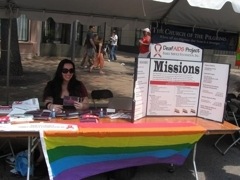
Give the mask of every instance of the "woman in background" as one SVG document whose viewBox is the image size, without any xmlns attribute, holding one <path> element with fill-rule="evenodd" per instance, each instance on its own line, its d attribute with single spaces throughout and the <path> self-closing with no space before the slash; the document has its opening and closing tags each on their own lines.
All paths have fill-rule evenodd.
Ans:
<svg viewBox="0 0 240 180">
<path fill-rule="evenodd" d="M 47 109 L 52 110 L 54 109 L 57 113 L 61 113 L 63 109 L 63 100 L 64 96 L 73 96 L 80 97 L 78 98 L 82 101 L 74 101 L 73 107 L 77 110 L 83 110 L 88 108 L 89 107 L 88 94 L 86 89 L 83 83 L 80 81 L 76 79 L 75 70 L 75 65 L 71 60 L 67 59 L 63 59 L 58 65 L 54 78 L 52 80 L 48 82 L 44 90 L 43 96 L 43 100 L 45 105 Z"/>
<path fill-rule="evenodd" d="M 145 58 L 149 57 L 150 53 L 150 49 L 149 48 L 151 41 L 151 32 L 149 28 L 146 28 L 142 30 L 143 32 L 143 36 L 139 41 L 139 56 L 137 57 L 145 57 Z"/>
<path fill-rule="evenodd" d="M 99 36 L 96 35 L 95 40 L 96 51 L 96 55 L 93 65 L 91 66 L 89 71 L 92 72 L 92 70 L 95 66 L 95 68 L 99 66 L 100 67 L 99 72 L 100 74 L 104 74 L 103 70 L 102 70 L 104 66 L 104 58 L 103 43 L 103 38 Z"/>
</svg>

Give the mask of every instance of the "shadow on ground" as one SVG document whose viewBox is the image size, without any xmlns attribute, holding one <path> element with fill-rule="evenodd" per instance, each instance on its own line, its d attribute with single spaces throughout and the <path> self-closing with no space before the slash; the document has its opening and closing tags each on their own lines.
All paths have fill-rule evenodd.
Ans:
<svg viewBox="0 0 240 180">
<path fill-rule="evenodd" d="M 50 78 L 49 77 L 46 73 L 42 72 L 24 71 L 23 75 L 21 76 L 10 76 L 9 79 L 9 85 L 14 87 L 15 86 L 25 86 L 38 84 L 47 81 L 45 80 Z M 6 76 L 0 76 L 0 85 L 2 86 L 6 86 L 6 82 L 7 80 Z"/>
</svg>

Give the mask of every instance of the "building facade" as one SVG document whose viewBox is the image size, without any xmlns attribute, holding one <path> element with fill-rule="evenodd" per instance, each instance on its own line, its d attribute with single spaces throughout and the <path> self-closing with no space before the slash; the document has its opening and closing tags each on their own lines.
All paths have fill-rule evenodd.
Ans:
<svg viewBox="0 0 240 180">
<path fill-rule="evenodd" d="M 52 18 L 48 18 L 46 21 L 28 20 L 25 15 L 21 15 L 17 20 L 18 26 L 18 31 L 20 51 L 21 56 L 30 58 L 34 56 L 57 56 L 70 57 L 74 54 L 75 57 L 80 57 L 83 45 L 85 40 L 89 25 L 83 25 L 78 21 L 76 21 L 71 24 L 63 23 L 59 23 L 55 22 Z M 96 33 L 103 37 L 105 43 L 107 43 L 110 38 L 111 32 L 113 30 L 117 31 L 118 39 L 118 49 L 121 50 L 134 53 L 138 52 L 138 40 L 142 35 L 140 28 L 135 28 L 129 24 L 118 28 L 117 24 L 112 26 L 106 23 L 96 26 Z"/>
</svg>

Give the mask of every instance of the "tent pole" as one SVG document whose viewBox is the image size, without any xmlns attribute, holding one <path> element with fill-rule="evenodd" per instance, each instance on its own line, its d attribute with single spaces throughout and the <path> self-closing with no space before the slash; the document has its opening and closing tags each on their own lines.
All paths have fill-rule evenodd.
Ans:
<svg viewBox="0 0 240 180">
<path fill-rule="evenodd" d="M 8 33 L 8 40 L 7 55 L 7 71 L 6 86 L 6 104 L 9 105 L 9 85 L 10 69 L 10 61 L 11 45 L 11 39 L 12 23 L 12 7 L 10 4 L 9 8 L 10 14 L 9 22 Z"/>
<path fill-rule="evenodd" d="M 71 59 L 73 61 L 75 61 L 76 47 L 77 43 L 76 42 L 76 38 L 77 24 L 77 20 L 73 22 L 72 31 L 72 38 L 71 42 L 72 40 L 72 44 Z"/>
<path fill-rule="evenodd" d="M 103 35 L 104 42 L 106 42 L 106 25 L 107 27 L 106 22 L 104 22 L 104 34 L 103 32 L 104 36 Z"/>
</svg>

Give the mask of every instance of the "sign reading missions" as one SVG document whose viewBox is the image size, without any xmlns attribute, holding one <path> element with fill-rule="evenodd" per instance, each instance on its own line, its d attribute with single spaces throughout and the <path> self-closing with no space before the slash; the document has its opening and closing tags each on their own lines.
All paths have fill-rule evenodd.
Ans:
<svg viewBox="0 0 240 180">
<path fill-rule="evenodd" d="M 145 116 L 197 116 L 216 121 L 222 122 L 223 118 L 224 105 L 226 96 L 228 81 L 229 69 L 231 67 L 227 64 L 205 63 L 202 62 L 202 50 L 195 46 L 189 44 L 177 42 L 165 42 L 164 43 L 151 44 L 151 53 L 150 58 L 139 58 L 136 70 L 136 78 L 134 92 L 135 105 L 134 118 L 136 120 Z"/>
</svg>

